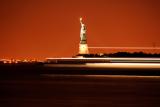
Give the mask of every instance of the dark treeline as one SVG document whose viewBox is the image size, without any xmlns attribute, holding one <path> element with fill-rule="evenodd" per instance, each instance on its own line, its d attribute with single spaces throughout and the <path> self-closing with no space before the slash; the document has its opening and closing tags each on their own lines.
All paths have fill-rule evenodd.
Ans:
<svg viewBox="0 0 160 107">
<path fill-rule="evenodd" d="M 156 57 L 154 58 L 160 57 L 160 54 L 154 53 L 155 54 L 150 53 L 138 52 L 129 53 L 131 52 L 118 52 L 116 53 L 110 53 L 106 54 L 108 53 L 104 53 L 90 54 L 78 54 L 77 56 L 92 57 Z"/>
</svg>

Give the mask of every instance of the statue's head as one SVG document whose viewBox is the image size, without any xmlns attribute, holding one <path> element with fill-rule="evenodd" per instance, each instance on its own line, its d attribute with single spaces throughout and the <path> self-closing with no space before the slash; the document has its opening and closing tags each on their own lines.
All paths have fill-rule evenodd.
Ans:
<svg viewBox="0 0 160 107">
<path fill-rule="evenodd" d="M 85 27 L 85 24 L 82 24 L 82 27 Z"/>
</svg>

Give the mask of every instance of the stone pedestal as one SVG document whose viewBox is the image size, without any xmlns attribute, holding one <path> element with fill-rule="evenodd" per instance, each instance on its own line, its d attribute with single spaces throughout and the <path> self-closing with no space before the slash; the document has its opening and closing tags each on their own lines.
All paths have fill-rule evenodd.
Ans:
<svg viewBox="0 0 160 107">
<path fill-rule="evenodd" d="M 79 44 L 79 54 L 89 54 L 88 45 L 86 44 Z"/>
</svg>

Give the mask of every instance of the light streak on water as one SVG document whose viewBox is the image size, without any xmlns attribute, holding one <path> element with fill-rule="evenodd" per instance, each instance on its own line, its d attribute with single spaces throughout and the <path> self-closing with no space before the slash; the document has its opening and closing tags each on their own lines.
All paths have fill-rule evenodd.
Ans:
<svg viewBox="0 0 160 107">
<path fill-rule="evenodd" d="M 67 58 L 63 57 L 65 58 L 45 58 L 48 60 L 76 60 L 81 59 L 86 60 L 84 59 L 89 60 L 97 60 L 95 59 L 100 60 L 145 60 L 143 61 L 150 60 L 155 60 L 160 61 L 160 58 L 131 58 L 127 57 L 129 58 L 126 57 L 122 58 L 124 57 L 119 58 L 121 57 L 117 58 L 118 57 L 114 58 L 112 57 L 111 59 L 110 57 L 104 58 L 89 58 L 81 57 L 75 58 L 65 57 Z"/>
<path fill-rule="evenodd" d="M 74 74 L 70 75 L 64 74 L 66 75 L 62 74 L 41 74 L 41 76 L 54 77 L 59 77 L 74 78 L 82 78 L 80 77 L 87 78 L 98 78 L 96 79 L 101 78 L 135 78 L 139 79 L 141 78 L 145 78 L 148 79 L 146 78 L 151 79 L 160 79 L 160 76 L 144 76 L 140 75 L 142 76 L 138 75 L 77 75 L 79 74 L 73 75 Z"/>
<path fill-rule="evenodd" d="M 128 68 L 133 69 L 133 68 L 142 69 L 160 69 L 160 63 L 88 63 L 84 64 L 45 64 L 46 67 L 50 67 L 61 68 L 65 67 L 66 68 L 83 68 L 81 67 L 86 68 L 107 68 L 105 69 L 110 68 L 114 68 L 112 69 L 119 68 L 124 68 L 124 69 Z"/>
<path fill-rule="evenodd" d="M 87 63 L 86 65 L 87 67 L 100 68 L 145 68 L 145 69 L 149 68 L 153 68 L 160 69 L 160 63 Z"/>
</svg>

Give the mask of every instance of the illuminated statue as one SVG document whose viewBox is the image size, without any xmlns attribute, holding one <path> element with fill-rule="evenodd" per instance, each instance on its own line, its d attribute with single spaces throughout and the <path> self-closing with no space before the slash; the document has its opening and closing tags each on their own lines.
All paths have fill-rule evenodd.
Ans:
<svg viewBox="0 0 160 107">
<path fill-rule="evenodd" d="M 89 54 L 88 46 L 87 43 L 86 32 L 86 28 L 84 24 L 82 22 L 82 18 L 80 18 L 81 29 L 80 30 L 80 39 L 79 50 L 79 54 Z"/>
<path fill-rule="evenodd" d="M 80 32 L 80 43 L 82 44 L 86 44 L 86 40 L 87 42 L 86 37 L 86 28 L 85 24 L 82 23 L 82 18 L 80 18 L 81 29 Z"/>
</svg>

